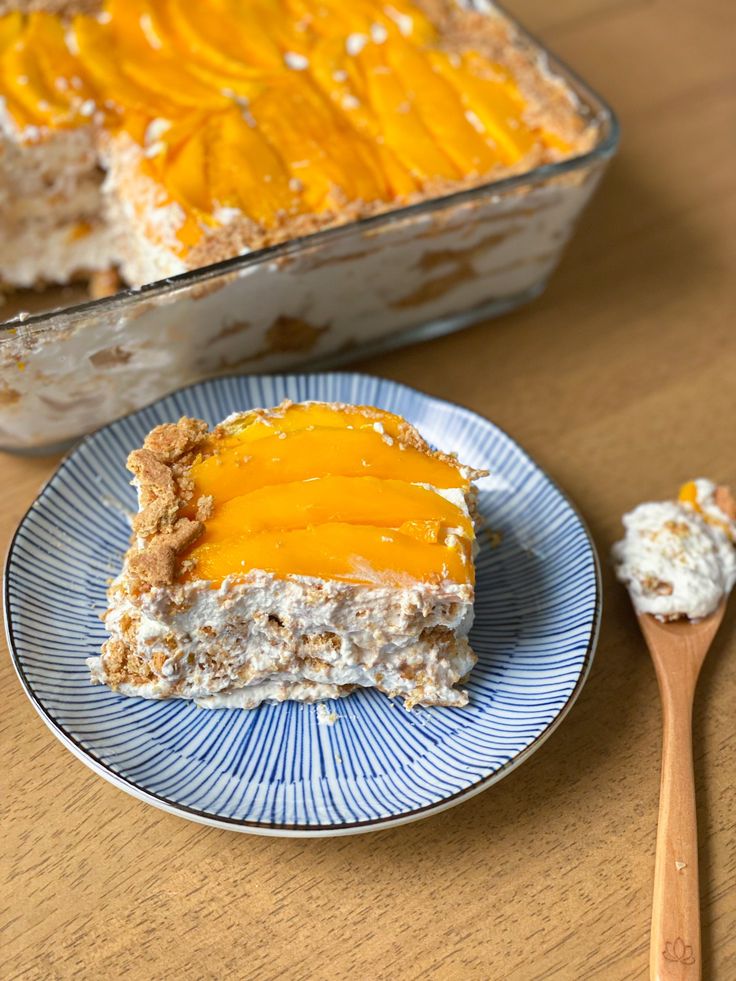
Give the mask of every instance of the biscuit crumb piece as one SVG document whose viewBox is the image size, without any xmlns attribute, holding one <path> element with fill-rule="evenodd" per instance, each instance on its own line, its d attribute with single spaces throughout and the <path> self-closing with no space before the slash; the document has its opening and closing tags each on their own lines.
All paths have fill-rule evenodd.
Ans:
<svg viewBox="0 0 736 981">
<path fill-rule="evenodd" d="M 672 595 L 673 591 L 673 587 L 671 583 L 664 582 L 653 577 L 646 577 L 642 582 L 642 588 L 648 592 L 663 596 Z"/>
<path fill-rule="evenodd" d="M 736 499 L 728 486 L 723 485 L 719 485 L 715 491 L 714 498 L 717 506 L 731 521 L 736 521 Z"/>
<path fill-rule="evenodd" d="M 122 281 L 116 269 L 112 268 L 104 270 L 96 270 L 90 274 L 88 286 L 91 299 L 101 299 L 112 295 L 119 291 L 122 287 Z"/>
<path fill-rule="evenodd" d="M 205 522 L 213 514 L 214 500 L 212 495 L 203 495 L 196 501 L 196 512 L 198 520 Z"/>
<path fill-rule="evenodd" d="M 196 540 L 204 532 L 204 523 L 180 517 L 170 532 L 160 533 L 147 541 L 142 550 L 130 556 L 129 569 L 132 575 L 143 583 L 152 586 L 160 586 L 172 583 L 175 577 L 177 556 Z"/>
<path fill-rule="evenodd" d="M 317 706 L 317 719 L 319 725 L 333 726 L 339 718 L 336 712 L 330 710 L 324 702 L 320 702 Z"/>
<path fill-rule="evenodd" d="M 180 507 L 191 495 L 191 480 L 188 475 L 188 467 L 197 454 L 202 451 L 208 428 L 205 421 L 183 417 L 176 423 L 161 424 L 148 434 L 142 448 L 130 453 L 127 464 L 138 486 L 141 511 L 133 518 L 133 528 L 137 537 L 143 540 L 139 550 L 131 553 L 128 568 L 133 579 L 146 586 L 161 586 L 174 583 L 178 555 L 191 545 L 204 531 L 203 521 L 211 514 L 212 500 L 203 496 L 198 502 L 196 520 L 180 516 Z"/>
<path fill-rule="evenodd" d="M 177 423 L 165 424 L 156 427 L 149 433 L 144 442 L 144 449 L 149 451 L 157 457 L 162 463 L 171 463 L 176 461 L 199 445 L 207 432 L 207 425 L 204 421 L 190 418 L 182 417 Z"/>
</svg>

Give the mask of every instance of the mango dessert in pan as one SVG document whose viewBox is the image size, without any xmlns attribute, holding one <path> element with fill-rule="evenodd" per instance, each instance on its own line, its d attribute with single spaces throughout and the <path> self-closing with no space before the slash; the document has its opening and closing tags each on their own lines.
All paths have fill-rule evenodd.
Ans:
<svg viewBox="0 0 736 981">
<path fill-rule="evenodd" d="M 121 290 L 112 298 L 6 323 L 0 339 L 0 443 L 10 448 L 58 443 L 195 378 L 225 370 L 274 368 L 397 337 L 406 328 L 447 329 L 519 303 L 541 289 L 615 141 L 615 124 L 603 105 L 549 65 L 546 56 L 494 7 L 462 5 L 451 0 L 363 0 L 348 5 L 332 0 L 207 0 L 196 5 L 178 0 L 109 0 L 100 4 L 7 4 L 0 6 L 0 278 L 4 291 L 83 280 Z"/>
</svg>

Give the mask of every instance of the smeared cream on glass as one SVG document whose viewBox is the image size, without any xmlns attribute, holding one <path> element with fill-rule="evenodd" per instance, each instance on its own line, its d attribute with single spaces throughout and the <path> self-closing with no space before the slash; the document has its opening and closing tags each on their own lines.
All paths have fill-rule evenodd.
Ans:
<svg viewBox="0 0 736 981">
<path fill-rule="evenodd" d="M 614 545 L 612 552 L 618 579 L 627 586 L 637 612 L 652 614 L 663 620 L 681 618 L 699 619 L 713 612 L 736 583 L 736 504 L 728 489 L 705 479 L 697 479 L 682 486 L 677 501 L 643 503 L 622 518 L 626 532 L 624 539 Z"/>
</svg>

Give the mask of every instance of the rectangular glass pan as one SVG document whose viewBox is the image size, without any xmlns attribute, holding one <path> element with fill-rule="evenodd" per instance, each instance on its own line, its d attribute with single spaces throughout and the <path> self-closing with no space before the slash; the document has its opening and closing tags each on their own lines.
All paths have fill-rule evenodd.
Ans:
<svg viewBox="0 0 736 981">
<path fill-rule="evenodd" d="M 46 452 L 182 386 L 219 373 L 274 371 L 298 366 L 342 363 L 356 356 L 455 330 L 514 308 L 537 296 L 543 289 L 617 144 L 618 130 L 613 112 L 597 95 L 510 19 L 521 39 L 575 93 L 582 115 L 596 124 L 597 140 L 589 152 L 508 178 L 305 236 L 107 298 L 31 316 L 21 316 L 0 325 L 0 449 Z"/>
</svg>

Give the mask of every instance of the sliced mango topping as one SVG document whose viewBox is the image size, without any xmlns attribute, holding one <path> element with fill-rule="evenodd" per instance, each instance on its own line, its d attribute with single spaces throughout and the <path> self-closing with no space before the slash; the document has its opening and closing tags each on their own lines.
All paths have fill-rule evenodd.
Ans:
<svg viewBox="0 0 736 981">
<path fill-rule="evenodd" d="M 467 486 L 452 464 L 437 459 L 413 447 L 395 443 L 390 444 L 374 430 L 330 429 L 316 427 L 267 437 L 241 444 L 236 440 L 192 468 L 196 496 L 211 496 L 221 502 L 262 487 L 336 475 L 351 477 L 371 476 L 380 478 L 424 483 L 441 488 Z"/>
<path fill-rule="evenodd" d="M 60 129 L 92 124 L 101 131 L 127 134 L 141 149 L 139 168 L 161 186 L 161 203 L 180 206 L 179 251 L 184 255 L 208 229 L 231 219 L 234 210 L 267 229 L 293 214 L 335 212 L 348 201 L 387 202 L 421 191 L 436 179 L 458 180 L 491 173 L 495 167 L 515 164 L 536 148 L 564 152 L 570 148 L 559 135 L 542 129 L 527 119 L 527 103 L 510 71 L 475 50 L 447 50 L 435 25 L 408 0 L 140 0 L 106 0 L 97 14 L 76 16 L 68 23 L 48 12 L 0 16 L 0 95 L 16 125 L 32 139 L 39 128 Z"/>
<path fill-rule="evenodd" d="M 292 575 L 367 584 L 406 586 L 419 582 L 449 580 L 463 582 L 468 580 L 467 559 L 461 550 L 438 544 L 426 544 L 396 530 L 338 523 L 329 523 L 304 529 L 281 532 L 271 532 L 219 544 L 205 543 L 194 550 L 198 578 L 219 582 L 227 576 L 256 569 L 270 572 L 281 578 Z"/>
<path fill-rule="evenodd" d="M 710 511 L 704 511 L 699 500 L 696 481 L 689 481 L 680 486 L 678 494 L 678 502 L 690 508 L 702 517 L 705 522 L 720 529 L 730 538 L 734 540 L 733 526 L 726 516 L 722 519 L 713 515 Z M 716 494 L 716 506 L 719 506 L 718 493 L 726 489 L 726 493 L 730 499 L 730 492 L 725 488 L 719 488 Z"/>
<path fill-rule="evenodd" d="M 244 413 L 222 424 L 216 438 L 217 445 L 221 448 L 234 440 L 239 444 L 281 433 L 308 429 L 312 427 L 342 429 L 347 428 L 371 430 L 396 438 L 406 424 L 402 418 L 392 413 L 370 406 L 351 406 L 334 403 L 292 403 L 267 413 L 259 412 Z"/>
<path fill-rule="evenodd" d="M 228 421 L 211 433 L 202 456 L 189 467 L 194 493 L 184 513 L 191 516 L 204 504 L 208 511 L 204 532 L 184 558 L 182 579 L 204 579 L 219 585 L 226 577 L 263 569 L 278 576 L 296 575 L 363 583 L 384 584 L 474 580 L 471 554 L 473 527 L 463 500 L 469 485 L 467 471 L 451 458 L 434 454 L 398 416 L 369 407 L 305 403 L 288 405 L 269 413 L 248 413 Z"/>
<path fill-rule="evenodd" d="M 698 497 L 697 486 L 693 480 L 681 485 L 678 494 L 678 501 L 689 506 L 695 510 L 701 513 L 701 508 L 698 501 Z"/>
<path fill-rule="evenodd" d="M 206 522 L 206 539 L 211 542 L 223 542 L 236 537 L 247 537 L 267 531 L 293 530 L 331 522 L 398 528 L 405 534 L 423 541 L 437 541 L 441 527 L 472 536 L 472 526 L 464 511 L 438 494 L 421 486 L 397 480 L 383 480 L 372 477 L 350 477 L 329 475 L 321 478 L 269 486 L 232 498 L 219 505 L 214 516 Z"/>
</svg>

